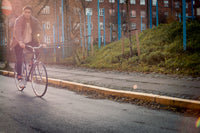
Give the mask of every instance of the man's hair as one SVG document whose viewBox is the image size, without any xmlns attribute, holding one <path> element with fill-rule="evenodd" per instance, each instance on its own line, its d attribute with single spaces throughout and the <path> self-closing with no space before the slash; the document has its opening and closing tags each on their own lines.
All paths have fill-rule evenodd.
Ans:
<svg viewBox="0 0 200 133">
<path fill-rule="evenodd" d="M 31 7 L 31 6 L 28 5 L 24 7 L 23 10 L 24 11 L 27 9 L 31 10 L 32 13 L 33 11 Z"/>
</svg>

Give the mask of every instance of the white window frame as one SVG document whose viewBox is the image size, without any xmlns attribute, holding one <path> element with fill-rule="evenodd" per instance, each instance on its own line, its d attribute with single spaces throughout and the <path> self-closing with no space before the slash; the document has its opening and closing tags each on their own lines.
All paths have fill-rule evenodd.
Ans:
<svg viewBox="0 0 200 133">
<path fill-rule="evenodd" d="M 169 7 L 169 0 L 164 0 L 164 7 Z"/>
<path fill-rule="evenodd" d="M 144 11 L 140 11 L 140 16 L 144 18 L 146 17 L 146 12 Z"/>
<path fill-rule="evenodd" d="M 85 12 L 86 10 L 86 16 L 89 12 L 92 17 L 92 8 L 86 8 Z"/>
<path fill-rule="evenodd" d="M 93 0 L 86 0 L 84 1 L 90 2 Z"/>
<path fill-rule="evenodd" d="M 50 21 L 46 21 L 46 29 L 49 29 L 47 30 L 51 29 Z"/>
<path fill-rule="evenodd" d="M 103 22 L 98 23 L 100 24 L 100 30 L 104 30 Z"/>
<path fill-rule="evenodd" d="M 188 3 L 186 1 L 186 9 L 188 9 Z"/>
<path fill-rule="evenodd" d="M 179 1 L 176 1 L 175 4 L 175 8 L 180 8 L 180 4 Z"/>
<path fill-rule="evenodd" d="M 42 11 L 42 14 L 50 14 L 50 6 L 45 6 Z"/>
<path fill-rule="evenodd" d="M 197 16 L 200 16 L 200 7 L 196 9 Z"/>
<path fill-rule="evenodd" d="M 93 30 L 93 23 L 91 21 L 90 26 L 91 30 Z M 88 29 L 88 22 L 86 25 L 86 29 Z"/>
<path fill-rule="evenodd" d="M 99 11 L 99 16 L 103 16 L 103 8 L 100 8 Z"/>
<path fill-rule="evenodd" d="M 120 4 L 125 4 L 125 0 L 120 0 Z"/>
<path fill-rule="evenodd" d="M 101 38 L 101 42 L 104 42 L 104 35 L 102 35 Z"/>
<path fill-rule="evenodd" d="M 152 13 L 152 17 L 155 18 L 156 18 L 156 12 L 154 10 Z"/>
<path fill-rule="evenodd" d="M 126 15 L 126 10 L 122 9 L 124 10 L 121 10 L 121 16 L 125 17 Z"/>
<path fill-rule="evenodd" d="M 145 5 L 145 0 L 140 0 L 140 5 Z"/>
<path fill-rule="evenodd" d="M 81 8 L 75 7 L 73 9 L 74 12 L 72 12 L 76 15 L 79 15 L 80 9 Z"/>
<path fill-rule="evenodd" d="M 146 30 L 146 24 L 144 23 L 142 23 L 142 31 Z"/>
<path fill-rule="evenodd" d="M 130 15 L 132 17 L 136 17 L 137 15 L 136 14 L 136 10 L 131 10 Z M 133 12 L 135 12 L 135 16 L 134 13 Z"/>
<path fill-rule="evenodd" d="M 46 36 L 46 43 L 49 44 L 51 43 L 51 38 L 53 37 L 50 36 Z"/>
<path fill-rule="evenodd" d="M 164 12 L 164 16 L 167 17 L 168 17 L 169 13 L 168 12 Z"/>
<path fill-rule="evenodd" d="M 157 0 L 152 0 L 152 6 L 156 6 L 156 4 Z"/>
<path fill-rule="evenodd" d="M 115 0 L 109 0 L 109 3 L 115 3 Z"/>
<path fill-rule="evenodd" d="M 130 4 L 136 4 L 136 0 L 130 0 Z"/>
<path fill-rule="evenodd" d="M 109 15 L 111 16 L 115 16 L 115 9 L 109 9 Z"/>
<path fill-rule="evenodd" d="M 136 23 L 131 23 L 130 26 L 131 30 L 135 30 L 137 27 L 136 28 Z"/>
</svg>

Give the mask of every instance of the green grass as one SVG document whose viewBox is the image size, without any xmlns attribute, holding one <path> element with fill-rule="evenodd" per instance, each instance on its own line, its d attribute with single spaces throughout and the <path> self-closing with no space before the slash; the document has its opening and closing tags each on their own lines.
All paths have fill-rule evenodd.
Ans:
<svg viewBox="0 0 200 133">
<path fill-rule="evenodd" d="M 108 70 L 131 71 L 144 72 L 146 73 L 153 72 L 169 74 L 175 74 L 196 76 L 200 76 L 200 23 L 197 21 L 193 21 L 191 22 L 187 22 L 187 50 L 185 51 L 183 50 L 182 23 L 176 22 L 169 24 L 162 24 L 157 27 L 150 29 L 146 30 L 139 34 L 140 46 L 141 51 L 141 55 L 137 57 L 137 47 L 134 35 L 132 38 L 133 42 L 133 55 L 134 56 L 130 57 L 129 40 L 126 38 L 124 42 L 125 48 L 124 50 L 125 52 L 123 57 L 122 54 L 121 41 L 114 42 L 107 45 L 98 50 L 97 46 L 95 46 L 95 56 L 90 56 L 82 61 L 82 62 L 78 64 L 80 66 L 92 68 Z"/>
</svg>

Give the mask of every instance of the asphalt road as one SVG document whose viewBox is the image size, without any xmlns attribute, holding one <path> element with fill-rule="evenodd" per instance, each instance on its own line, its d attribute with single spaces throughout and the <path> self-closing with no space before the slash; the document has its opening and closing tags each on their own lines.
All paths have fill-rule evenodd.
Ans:
<svg viewBox="0 0 200 133">
<path fill-rule="evenodd" d="M 35 97 L 30 84 L 23 92 L 19 92 L 15 86 L 14 79 L 8 77 L 0 76 L 0 133 L 17 133 L 21 132 L 26 133 L 67 133 L 74 132 L 72 133 L 81 132 L 81 133 L 88 132 L 95 133 L 93 132 L 124 133 L 177 133 L 200 133 L 200 128 L 196 128 L 195 125 L 197 118 L 185 116 L 183 114 L 179 114 L 162 110 L 154 110 L 145 108 L 141 106 L 137 106 L 130 104 L 123 103 L 119 103 L 112 101 L 101 99 L 91 99 L 86 96 L 77 94 L 73 92 L 67 90 L 49 87 L 46 95 L 42 98 Z"/>
</svg>

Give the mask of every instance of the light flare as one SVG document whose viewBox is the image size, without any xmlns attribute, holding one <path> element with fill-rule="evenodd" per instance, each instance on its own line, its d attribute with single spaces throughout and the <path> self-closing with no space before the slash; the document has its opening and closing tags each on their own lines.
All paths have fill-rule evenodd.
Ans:
<svg viewBox="0 0 200 133">
<path fill-rule="evenodd" d="M 196 122 L 195 126 L 198 128 L 200 127 L 200 117 L 199 117 Z"/>
<path fill-rule="evenodd" d="M 133 84 L 133 89 L 137 89 L 137 84 L 135 84 L 134 86 Z"/>
</svg>

